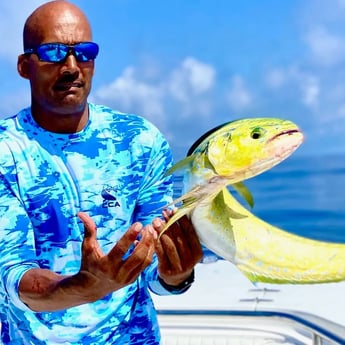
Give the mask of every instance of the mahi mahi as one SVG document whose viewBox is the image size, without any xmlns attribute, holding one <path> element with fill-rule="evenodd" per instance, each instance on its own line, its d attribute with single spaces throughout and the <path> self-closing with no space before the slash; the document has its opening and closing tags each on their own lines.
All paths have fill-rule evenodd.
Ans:
<svg viewBox="0 0 345 345">
<path fill-rule="evenodd" d="M 228 186 L 231 185 L 253 206 L 252 194 L 242 185 L 242 181 L 264 172 L 281 162 L 292 154 L 303 142 L 303 134 L 295 124 L 287 120 L 272 118 L 249 118 L 230 122 L 220 126 L 208 132 L 195 142 L 189 151 L 187 157 L 172 167 L 168 173 L 173 173 L 181 169 L 184 174 L 184 194 L 173 203 L 178 207 L 165 228 L 185 214 L 189 215 L 203 245 L 219 256 L 233 263 L 253 282 L 308 284 L 340 281 L 345 279 L 345 244 L 318 241 L 299 236 L 278 228 L 258 218 L 239 202 L 229 191 Z"/>
</svg>

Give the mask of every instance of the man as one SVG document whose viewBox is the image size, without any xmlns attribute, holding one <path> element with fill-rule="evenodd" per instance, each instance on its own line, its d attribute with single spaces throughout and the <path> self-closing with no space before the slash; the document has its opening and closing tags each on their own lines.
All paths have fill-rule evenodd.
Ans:
<svg viewBox="0 0 345 345">
<path fill-rule="evenodd" d="M 14 116 L 0 122 L 0 263 L 2 343 L 10 344 L 158 344 L 160 339 L 155 310 L 148 290 L 158 294 L 183 293 L 193 281 L 194 266 L 201 259 L 202 251 L 191 223 L 186 217 L 174 224 L 159 238 L 158 234 L 165 225 L 158 210 L 171 201 L 172 180 L 164 174 L 171 165 L 172 156 L 166 140 L 152 124 L 138 116 L 118 113 L 106 107 L 87 102 L 94 70 L 94 61 L 98 53 L 98 46 L 93 42 L 89 22 L 80 9 L 67 1 L 55 0 L 40 6 L 28 18 L 23 29 L 24 53 L 18 57 L 18 73 L 29 81 L 31 89 L 31 107 L 24 109 Z M 171 211 L 163 211 L 165 221 L 171 216 Z"/>
</svg>

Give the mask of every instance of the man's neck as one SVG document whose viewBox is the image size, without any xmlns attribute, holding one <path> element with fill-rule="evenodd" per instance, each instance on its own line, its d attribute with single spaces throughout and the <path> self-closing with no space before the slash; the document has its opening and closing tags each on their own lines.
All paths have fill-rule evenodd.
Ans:
<svg viewBox="0 0 345 345">
<path fill-rule="evenodd" d="M 33 104 L 31 108 L 32 112 L 32 115 L 36 122 L 43 128 L 48 131 L 56 133 L 75 133 L 79 132 L 84 129 L 88 122 L 89 116 L 89 110 L 87 105 L 80 111 L 72 113 L 59 113 L 53 111 L 38 109 Z"/>
</svg>

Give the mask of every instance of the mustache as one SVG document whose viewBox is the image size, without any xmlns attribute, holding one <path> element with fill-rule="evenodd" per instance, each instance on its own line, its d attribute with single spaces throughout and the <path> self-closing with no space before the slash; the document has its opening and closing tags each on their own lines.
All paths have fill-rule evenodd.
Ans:
<svg viewBox="0 0 345 345">
<path fill-rule="evenodd" d="M 79 73 L 77 72 L 75 73 L 65 73 L 58 79 L 56 83 L 58 84 L 63 83 L 67 83 L 76 82 L 74 81 L 78 80 Z"/>
<path fill-rule="evenodd" d="M 57 80 L 53 88 L 58 91 L 63 91 L 67 90 L 72 87 L 76 87 L 81 88 L 85 85 L 85 82 L 79 79 L 79 73 L 65 73 Z"/>
</svg>

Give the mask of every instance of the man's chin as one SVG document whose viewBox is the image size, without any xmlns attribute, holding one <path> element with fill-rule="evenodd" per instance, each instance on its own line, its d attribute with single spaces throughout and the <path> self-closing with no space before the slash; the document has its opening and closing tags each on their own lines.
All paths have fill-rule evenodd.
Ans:
<svg viewBox="0 0 345 345">
<path fill-rule="evenodd" d="M 58 103 L 56 105 L 59 110 L 59 112 L 69 114 L 76 112 L 80 112 L 80 111 L 84 110 L 87 105 L 87 99 L 83 97 L 83 98 L 79 97 L 74 93 L 68 93 L 63 96 L 63 97 L 59 99 Z"/>
</svg>

